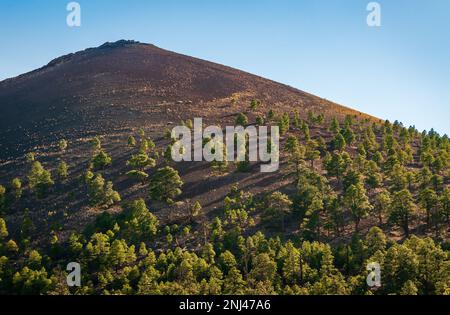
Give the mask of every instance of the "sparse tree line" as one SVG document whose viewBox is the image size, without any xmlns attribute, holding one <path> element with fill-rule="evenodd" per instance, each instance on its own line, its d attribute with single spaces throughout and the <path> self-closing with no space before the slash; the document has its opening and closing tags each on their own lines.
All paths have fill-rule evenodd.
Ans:
<svg viewBox="0 0 450 315">
<path fill-rule="evenodd" d="M 400 122 L 377 124 L 348 115 L 342 122 L 335 118 L 328 121 L 323 114 L 308 113 L 307 119 L 301 119 L 299 113 L 277 113 L 271 110 L 265 115 L 254 115 L 256 124 L 279 124 L 283 146 L 280 153 L 287 163 L 283 174 L 291 180 L 289 193 L 278 191 L 256 196 L 234 187 L 223 201 L 223 214 L 209 221 L 199 202 L 185 202 L 186 224 L 162 226 L 143 200 L 123 200 L 111 181 L 106 180 L 103 173 L 114 162 L 97 137 L 92 140 L 92 157 L 84 176 L 77 178 L 84 187 L 91 206 L 106 209 L 116 204 L 122 211 L 115 216 L 105 211 L 81 233 L 73 233 L 65 243 L 60 241 L 55 230 L 41 249 L 30 246 L 30 237 L 36 231 L 27 209 L 19 230 L 12 239 L 5 219 L 0 219 L 0 292 L 22 294 L 450 294 L 450 274 L 448 236 L 450 207 L 450 139 L 433 131 L 420 133 L 413 127 L 405 128 Z M 172 138 L 165 149 L 158 148 L 140 129 L 137 136 L 129 136 L 126 143 L 131 152 L 127 162 L 127 176 L 138 184 L 146 187 L 150 202 L 164 202 L 170 209 L 182 192 L 183 181 L 170 157 Z M 55 176 L 30 153 L 27 157 L 29 170 L 25 186 L 20 178 L 14 178 L 7 187 L 0 185 L 0 214 L 10 213 L 10 205 L 22 198 L 24 189 L 30 189 L 39 200 L 55 193 L 54 184 L 73 180 L 70 168 L 63 160 L 59 161 Z M 81 262 L 83 273 L 82 288 L 68 288 L 65 284 L 65 261 Z M 382 265 L 382 287 L 374 289 L 366 285 L 367 265 L 370 261 Z M 382 230 L 398 227 L 405 237 L 402 245 L 389 240 Z M 212 173 L 227 174 L 231 169 L 227 162 L 210 162 Z M 251 123 L 247 112 L 236 116 L 235 124 L 245 126 Z M 332 247 L 325 242 L 350 235 L 352 240 Z M 236 163 L 236 172 L 249 172 L 250 161 Z M 261 101 L 253 100 L 248 108 L 250 112 L 260 112 Z M 61 140 L 57 146 L 63 152 L 69 147 L 67 141 Z M 426 234 L 430 237 L 421 239 L 411 234 Z M 188 120 L 183 124 L 192 129 L 192 121 Z M 265 237 L 264 230 L 275 236 Z M 366 228 L 368 223 L 379 227 Z"/>
</svg>

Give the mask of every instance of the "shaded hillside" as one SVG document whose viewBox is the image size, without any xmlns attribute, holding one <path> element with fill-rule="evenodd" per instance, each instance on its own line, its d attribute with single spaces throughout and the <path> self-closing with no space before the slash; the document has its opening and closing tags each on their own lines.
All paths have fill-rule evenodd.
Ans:
<svg viewBox="0 0 450 315">
<path fill-rule="evenodd" d="M 450 203 L 450 139 L 433 131 L 420 133 L 397 122 L 381 121 L 292 88 L 233 69 L 165 51 L 150 45 L 121 41 L 59 58 L 39 70 L 0 83 L 0 294 L 352 294 L 448 294 L 450 290 L 449 261 Z M 272 173 L 261 173 L 258 162 L 174 162 L 170 154 L 175 139 L 171 139 L 170 128 L 181 123 L 191 129 L 194 117 L 202 117 L 207 125 L 260 125 L 280 127 L 280 169 Z M 83 269 L 82 287 L 67 288 L 64 273 L 68 262 L 79 262 Z M 383 276 L 380 286 L 369 287 L 366 281 L 368 263 L 379 263 Z"/>
<path fill-rule="evenodd" d="M 156 130 L 164 124 L 194 117 L 208 117 L 214 123 L 225 123 L 227 116 L 240 111 L 252 98 L 261 99 L 264 108 L 276 107 L 280 110 L 297 107 L 303 115 L 308 111 L 322 112 L 334 116 L 343 116 L 347 114 L 361 114 L 296 89 L 231 68 L 167 51 L 151 45 L 130 41 L 120 41 L 57 58 L 38 70 L 0 82 L 0 161 L 18 157 L 36 146 L 45 146 L 61 138 L 72 140 L 96 134 L 109 134 L 138 126 L 147 126 Z"/>
<path fill-rule="evenodd" d="M 234 125 L 236 116 L 242 112 L 246 113 L 252 123 L 259 116 L 266 116 L 270 109 L 278 113 L 298 111 L 301 118 L 306 119 L 309 111 L 343 119 L 347 115 L 364 118 L 368 116 L 290 87 L 231 68 L 163 50 L 154 46 L 130 41 L 119 41 L 55 59 L 46 66 L 18 77 L 0 82 L 0 162 L 0 185 L 8 186 L 13 177 L 22 178 L 25 186 L 29 165 L 25 159 L 25 153 L 34 152 L 38 160 L 51 169 L 55 176 L 60 159 L 67 162 L 73 183 L 55 189 L 64 190 L 64 194 L 57 194 L 43 200 L 34 198 L 32 192 L 26 189 L 23 198 L 13 206 L 16 210 L 10 220 L 20 222 L 25 209 L 30 209 L 36 224 L 47 229 L 51 228 L 45 219 L 49 209 L 58 209 L 59 215 L 69 211 L 70 216 L 59 220 L 67 234 L 74 230 L 80 230 L 96 216 L 98 209 L 90 207 L 85 191 L 76 181 L 89 167 L 93 153 L 90 142 L 93 137 L 100 136 L 104 148 L 113 158 L 112 165 L 103 172 L 107 179 L 112 180 L 125 201 L 148 196 L 148 185 L 137 185 L 125 175 L 130 169 L 125 163 L 137 150 L 126 146 L 126 140 L 131 134 L 136 137 L 139 129 L 145 130 L 147 137 L 154 140 L 161 154 L 170 142 L 162 137 L 166 131 L 184 120 L 202 117 L 206 124 L 224 125 Z M 284 166 L 280 172 L 260 175 L 255 165 L 253 172 L 240 173 L 232 171 L 226 176 L 212 176 L 209 163 L 183 163 L 175 165 L 185 183 L 180 200 L 197 200 L 201 202 L 205 211 L 212 219 L 223 206 L 223 199 L 235 184 L 258 196 L 282 188 L 291 191 Z M 163 222 L 184 220 L 163 204 L 153 204 L 152 208 Z M 324 126 L 311 126 L 311 136 L 324 136 L 329 142 L 331 136 Z M 58 142 L 65 138 L 69 144 L 67 151 L 59 152 Z M 250 110 L 249 105 L 253 99 L 261 100 L 261 104 L 256 110 Z M 282 156 L 282 166 L 288 162 Z"/>
</svg>

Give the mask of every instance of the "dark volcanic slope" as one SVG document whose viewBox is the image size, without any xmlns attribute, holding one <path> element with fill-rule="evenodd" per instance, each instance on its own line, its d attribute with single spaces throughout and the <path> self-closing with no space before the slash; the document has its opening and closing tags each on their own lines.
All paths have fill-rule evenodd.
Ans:
<svg viewBox="0 0 450 315">
<path fill-rule="evenodd" d="M 119 41 L 58 58 L 42 68 L 20 76 L 0 82 L 0 161 L 17 157 L 38 146 L 47 145 L 61 138 L 76 139 L 94 134 L 106 134 L 150 123 L 157 129 L 164 124 L 181 118 L 208 117 L 214 122 L 222 121 L 244 108 L 252 98 L 262 99 L 265 107 L 289 108 L 298 107 L 303 114 L 309 110 L 331 113 L 338 116 L 348 114 L 361 114 L 322 99 L 284 85 L 224 66 L 163 50 L 152 45 L 128 41 Z"/>
</svg>

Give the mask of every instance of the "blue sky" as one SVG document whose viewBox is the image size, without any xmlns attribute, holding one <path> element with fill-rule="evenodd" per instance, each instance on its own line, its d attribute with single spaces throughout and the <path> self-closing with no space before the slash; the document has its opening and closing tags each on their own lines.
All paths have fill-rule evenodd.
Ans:
<svg viewBox="0 0 450 315">
<path fill-rule="evenodd" d="M 59 0 L 0 0 L 0 80 L 38 68 L 57 56 L 120 39 L 132 39 L 155 44 L 163 48 L 228 65 L 287 84 L 384 119 L 404 121 L 405 125 L 415 125 L 420 130 L 433 128 L 442 133 L 450 133 L 450 0 L 380 0 L 382 24 L 380 28 L 370 28 L 366 23 L 368 0 L 165 0 L 78 0 L 81 6 L 81 28 L 69 28 L 66 24 L 66 5 L 71 1 Z"/>
</svg>

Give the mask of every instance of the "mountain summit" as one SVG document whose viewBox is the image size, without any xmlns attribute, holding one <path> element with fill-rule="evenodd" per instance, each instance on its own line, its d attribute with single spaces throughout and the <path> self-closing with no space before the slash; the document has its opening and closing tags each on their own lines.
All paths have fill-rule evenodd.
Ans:
<svg viewBox="0 0 450 315">
<path fill-rule="evenodd" d="M 62 138 L 70 139 L 84 137 L 94 133 L 107 134 L 138 126 L 150 126 L 158 130 L 167 123 L 195 117 L 204 117 L 214 123 L 221 123 L 247 106 L 253 98 L 261 100 L 263 108 L 297 109 L 304 114 L 309 111 L 322 112 L 337 116 L 362 114 L 285 85 L 225 66 L 164 50 L 152 45 L 126 40 L 121 40 L 57 58 L 40 69 L 0 82 L 0 159 L 14 158 L 37 146 L 48 144 Z"/>
</svg>

